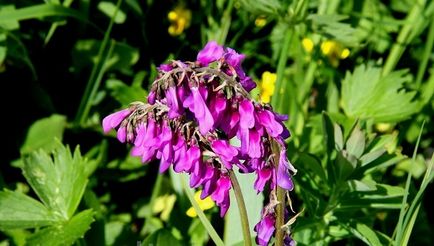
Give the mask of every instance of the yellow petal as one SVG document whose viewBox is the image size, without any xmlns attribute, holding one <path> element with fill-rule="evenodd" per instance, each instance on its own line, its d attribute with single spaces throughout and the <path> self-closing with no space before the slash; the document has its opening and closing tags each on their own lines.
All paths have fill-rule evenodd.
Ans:
<svg viewBox="0 0 434 246">
<path fill-rule="evenodd" d="M 336 42 L 332 41 L 324 41 L 321 45 L 321 50 L 324 55 L 328 55 L 332 54 L 334 49 L 336 49 L 336 44 L 337 46 Z"/>
<path fill-rule="evenodd" d="M 342 59 L 346 59 L 350 54 L 350 50 L 347 48 L 346 48 L 341 52 L 340 57 Z"/>
<path fill-rule="evenodd" d="M 262 27 L 266 25 L 267 21 L 265 17 L 261 16 L 259 18 L 258 16 L 255 20 L 255 25 L 258 27 Z"/>
<path fill-rule="evenodd" d="M 178 15 L 177 12 L 173 11 L 170 11 L 168 14 L 168 19 L 172 21 L 176 21 L 178 19 Z"/>
<path fill-rule="evenodd" d="M 186 215 L 193 218 L 198 216 L 197 215 L 197 214 L 194 208 L 192 207 L 191 207 L 186 211 Z"/>
<path fill-rule="evenodd" d="M 308 38 L 304 38 L 302 41 L 302 45 L 306 52 L 311 53 L 314 47 L 314 44 L 312 40 Z"/>
</svg>

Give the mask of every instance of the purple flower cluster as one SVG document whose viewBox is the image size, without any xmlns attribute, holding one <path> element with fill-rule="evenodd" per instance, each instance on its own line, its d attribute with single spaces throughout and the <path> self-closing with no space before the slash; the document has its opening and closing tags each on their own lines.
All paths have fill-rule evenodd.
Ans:
<svg viewBox="0 0 434 246">
<path fill-rule="evenodd" d="M 283 123 L 288 117 L 273 112 L 271 106 L 258 103 L 252 100 L 249 93 L 257 84 L 243 71 L 241 64 L 245 56 L 229 48 L 222 47 L 215 42 L 210 42 L 199 52 L 196 62 L 173 61 L 159 66 L 159 75 L 152 85 L 148 98 L 148 103 L 136 102 L 131 104 L 130 107 L 107 116 L 103 121 L 104 133 L 117 128 L 117 138 L 122 142 L 127 142 L 133 144 L 132 155 L 141 157 L 142 162 L 148 162 L 156 159 L 160 159 L 160 172 L 165 172 L 171 165 L 175 172 L 189 173 L 190 179 L 190 187 L 202 187 L 201 199 L 210 196 L 220 208 L 220 215 L 224 216 L 230 204 L 229 195 L 231 184 L 229 173 L 235 166 L 243 173 L 255 173 L 257 177 L 253 187 L 258 193 L 262 192 L 267 183 L 272 191 L 278 186 L 286 190 L 293 190 L 291 175 L 297 172 L 287 159 L 284 140 L 291 135 Z M 257 244 L 266 245 L 274 232 L 274 211 L 269 209 L 255 228 L 258 234 Z"/>
</svg>

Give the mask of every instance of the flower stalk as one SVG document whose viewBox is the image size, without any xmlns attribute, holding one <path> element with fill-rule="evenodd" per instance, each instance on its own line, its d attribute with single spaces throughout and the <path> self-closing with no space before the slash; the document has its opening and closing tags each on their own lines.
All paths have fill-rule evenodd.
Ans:
<svg viewBox="0 0 434 246">
<path fill-rule="evenodd" d="M 232 170 L 228 172 L 230 173 L 229 174 L 234 192 L 236 198 L 239 211 L 240 215 L 243 234 L 244 242 L 244 246 L 248 246 L 252 245 L 250 231 L 248 216 L 244 200 L 240 186 L 235 174 Z"/>
</svg>

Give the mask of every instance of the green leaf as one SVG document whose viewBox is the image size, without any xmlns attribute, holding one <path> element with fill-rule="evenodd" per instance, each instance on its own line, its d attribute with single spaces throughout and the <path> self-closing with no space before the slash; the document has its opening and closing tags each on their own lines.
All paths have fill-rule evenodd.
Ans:
<svg viewBox="0 0 434 246">
<path fill-rule="evenodd" d="M 58 143 L 56 148 L 52 156 L 41 150 L 30 154 L 24 161 L 23 173 L 29 183 L 35 192 L 45 205 L 60 215 L 65 219 L 69 219 L 74 213 L 81 199 L 88 181 L 88 174 L 86 171 L 87 160 L 83 159 L 77 147 L 72 156 L 70 149 Z"/>
<path fill-rule="evenodd" d="M 190 244 L 193 245 L 206 245 L 204 244 L 208 241 L 209 237 L 205 228 L 201 222 L 198 218 L 194 218 L 188 230 L 188 234 L 190 239 Z"/>
<path fill-rule="evenodd" d="M 324 15 L 312 14 L 307 17 L 308 20 L 311 20 L 312 24 L 314 30 L 330 39 L 336 40 L 343 44 L 347 46 L 356 46 L 359 42 L 357 39 L 357 30 L 353 28 L 350 24 L 345 23 L 341 22 L 349 17 L 342 15 Z"/>
<path fill-rule="evenodd" d="M 98 9 L 110 18 L 113 18 L 114 16 L 114 23 L 119 24 L 121 24 L 125 22 L 126 18 L 126 14 L 119 9 L 117 9 L 116 5 L 111 2 L 103 1 L 98 3 Z"/>
<path fill-rule="evenodd" d="M 334 150 L 335 146 L 335 142 L 334 137 L 335 135 L 334 130 L 334 126 L 332 121 L 328 115 L 327 113 L 323 112 L 322 114 L 323 130 L 325 143 L 327 151 L 329 154 Z"/>
<path fill-rule="evenodd" d="M 40 18 L 50 16 L 60 16 L 73 17 L 80 20 L 87 22 L 87 17 L 83 15 L 78 11 L 68 8 L 62 6 L 57 4 L 38 4 L 40 5 L 35 5 L 18 9 L 11 9 L 5 10 L 0 12 L 0 25 L 4 25 L 13 21 L 19 21 L 36 18 Z"/>
<path fill-rule="evenodd" d="M 302 152 L 299 156 L 299 160 L 296 162 L 303 164 L 303 169 L 304 167 L 310 170 L 315 174 L 322 180 L 326 180 L 326 175 L 324 169 L 321 164 L 320 160 L 315 156 L 307 153 Z"/>
<path fill-rule="evenodd" d="M 19 29 L 19 22 L 16 20 L 11 19 L 11 20 L 0 21 L 0 27 L 6 30 L 15 30 Z M 0 17 L 2 14 L 6 14 L 10 12 L 14 12 L 15 10 L 15 6 L 13 5 L 3 5 L 5 6 L 0 6 Z M 0 60 L 1 62 L 1 58 Z"/>
<path fill-rule="evenodd" d="M 0 192 L 0 230 L 7 230 L 21 228 L 21 229 L 30 228 L 40 227 L 54 224 L 56 222 L 60 219 L 55 215 L 42 204 L 36 200 L 24 194 L 18 192 L 14 192 L 9 190 L 4 191 Z"/>
<path fill-rule="evenodd" d="M 368 226 L 364 224 L 360 223 L 354 223 L 356 224 L 352 226 L 351 225 L 350 230 L 355 236 L 363 241 L 368 245 L 383 245 L 383 244 L 380 240 L 375 231 L 374 231 Z"/>
<path fill-rule="evenodd" d="M 61 141 L 63 137 L 63 133 L 65 129 L 66 125 L 66 117 L 62 115 L 56 115 L 56 114 L 49 117 L 38 120 L 30 126 L 25 141 L 20 150 L 21 154 L 27 154 L 33 151 L 40 149 L 47 151 L 51 151 L 56 147 L 56 143 L 55 139 Z"/>
<path fill-rule="evenodd" d="M 139 58 L 139 49 L 132 47 L 125 43 L 120 43 L 116 42 L 114 45 L 111 56 L 105 61 L 104 66 L 104 70 L 116 70 L 120 71 L 124 73 L 130 73 L 131 66 L 137 62 Z M 102 44 L 102 41 L 90 39 L 86 40 L 80 40 L 75 44 L 74 49 L 72 53 L 73 65 L 74 69 L 78 72 L 85 68 L 87 68 L 95 64 L 102 58 L 98 56 L 98 51 Z"/>
<path fill-rule="evenodd" d="M 139 86 L 129 86 L 122 82 L 122 81 L 114 79 L 111 79 L 107 80 L 107 87 L 111 92 L 111 96 L 113 97 L 120 103 L 124 106 L 128 105 L 132 102 L 137 101 L 142 101 L 146 99 L 147 93 L 144 89 Z"/>
<path fill-rule="evenodd" d="M 241 0 L 242 5 L 244 9 L 256 15 L 278 15 L 278 14 L 283 12 L 285 10 L 284 9 L 279 0 Z"/>
<path fill-rule="evenodd" d="M 83 237 L 86 232 L 90 229 L 90 224 L 94 221 L 93 217 L 93 213 L 92 209 L 88 209 L 81 212 L 74 216 L 71 220 L 64 223 L 56 226 L 52 226 L 38 231 L 30 237 L 27 241 L 28 245 L 44 245 L 48 246 L 67 245 L 71 245 L 78 239 Z"/>
<path fill-rule="evenodd" d="M 141 244 L 142 245 L 167 245 L 174 246 L 181 245 L 181 243 L 173 236 L 171 232 L 166 229 L 163 228 L 156 231 L 147 237 Z"/>
<path fill-rule="evenodd" d="M 365 137 L 363 133 L 357 125 L 353 130 L 349 138 L 346 143 L 346 149 L 348 153 L 356 157 L 356 158 L 360 158 L 362 155 L 364 151 L 365 145 Z"/>
<path fill-rule="evenodd" d="M 397 122 L 406 119 L 411 115 L 419 111 L 418 102 L 412 101 L 416 92 L 408 92 L 403 89 L 403 84 L 409 80 L 406 70 L 395 71 L 384 77 L 381 77 L 381 69 L 376 67 L 361 65 L 356 68 L 352 74 L 348 71 L 342 83 L 342 106 L 346 114 L 351 117 L 366 119 L 372 119 L 376 122 Z"/>
<path fill-rule="evenodd" d="M 253 229 L 253 225 L 260 221 L 260 212 L 263 206 L 264 197 L 261 193 L 257 194 L 255 190 L 251 188 L 256 178 L 254 174 L 239 174 L 234 172 L 239 182 L 242 193 L 246 207 L 247 213 L 248 218 L 250 226 L 250 231 L 251 235 L 255 235 Z M 231 201 L 235 201 L 233 205 L 229 207 L 228 211 L 225 217 L 225 224 L 224 239 L 225 245 L 231 245 L 238 242 L 243 240 L 243 235 L 241 232 L 241 221 L 240 214 L 238 208 L 236 204 L 236 199 L 232 189 L 231 188 L 230 197 Z"/>
</svg>

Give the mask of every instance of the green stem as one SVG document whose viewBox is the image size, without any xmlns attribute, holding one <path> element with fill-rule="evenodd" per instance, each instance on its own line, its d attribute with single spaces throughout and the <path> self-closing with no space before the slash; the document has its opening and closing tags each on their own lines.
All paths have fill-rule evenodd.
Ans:
<svg viewBox="0 0 434 246">
<path fill-rule="evenodd" d="M 283 83 L 284 71 L 287 63 L 289 47 L 291 42 L 292 35 L 292 31 L 293 30 L 288 27 L 287 27 L 284 38 L 282 47 L 280 52 L 280 56 L 278 61 L 277 72 L 277 76 L 275 89 L 274 96 L 272 96 L 272 98 L 271 102 L 276 111 L 280 112 L 279 109 L 281 106 L 282 102 L 287 99 L 283 96 L 283 88 L 284 90 Z"/>
<path fill-rule="evenodd" d="M 276 212 L 275 231 L 276 229 L 275 236 L 275 245 L 278 246 L 283 246 L 284 236 L 284 230 L 282 230 L 282 226 L 285 224 L 284 217 L 285 199 L 285 190 L 280 187 L 276 184 L 276 194 L 278 203 L 276 207 Z M 278 144 L 277 142 L 273 140 L 272 143 L 272 151 L 274 155 L 275 169 L 278 170 L 280 152 L 279 149 Z"/>
<path fill-rule="evenodd" d="M 120 7 L 122 0 L 118 0 L 115 11 L 111 19 L 108 27 L 106 33 L 105 31 L 104 37 L 97 55 L 98 59 L 97 63 L 93 66 L 90 77 L 85 90 L 84 94 L 80 103 L 78 111 L 75 119 L 75 123 L 82 124 L 87 117 L 89 113 L 92 103 L 94 97 L 99 87 L 102 77 L 106 59 L 103 59 L 103 55 L 108 43 L 111 31 L 113 27 L 114 23 L 115 16 L 116 16 Z"/>
<path fill-rule="evenodd" d="M 407 44 L 409 44 L 413 37 L 411 34 L 412 31 L 421 27 L 419 26 L 425 23 L 416 21 L 421 17 L 424 10 L 426 0 L 418 0 L 413 7 L 407 16 L 406 21 L 405 19 L 405 24 L 402 28 L 398 36 L 395 44 L 393 45 L 385 63 L 382 73 L 382 76 L 386 76 L 394 69 L 405 50 Z M 420 25 L 414 25 L 418 23 Z"/>
<path fill-rule="evenodd" d="M 229 174 L 234 192 L 236 198 L 239 211 L 240 215 L 243 234 L 244 241 L 244 245 L 248 246 L 252 245 L 251 239 L 250 230 L 247 212 L 244 200 L 240 186 L 235 174 L 234 174 L 233 170 L 229 170 Z"/>
<path fill-rule="evenodd" d="M 434 40 L 434 15 L 432 15 L 432 19 L 430 25 L 427 41 L 425 46 L 424 53 L 422 60 L 419 67 L 416 79 L 416 88 L 420 89 L 421 84 L 424 74 L 425 74 L 429 58 L 430 58 L 431 52 L 433 50 Z"/>
<path fill-rule="evenodd" d="M 181 183 L 184 190 L 187 196 L 196 212 L 198 216 L 211 238 L 217 246 L 224 246 L 223 240 L 221 239 L 209 221 L 197 202 L 195 201 L 194 196 L 194 195 L 191 190 L 187 185 L 185 179 L 187 179 L 186 175 L 182 175 L 184 176 L 181 179 Z"/>
<path fill-rule="evenodd" d="M 223 14 L 221 21 L 222 24 L 221 25 L 219 36 L 217 38 L 216 42 L 221 45 L 224 45 L 225 41 L 226 43 L 227 34 L 228 34 L 231 23 L 231 14 L 233 7 L 234 0 L 230 0 Z"/>
</svg>

